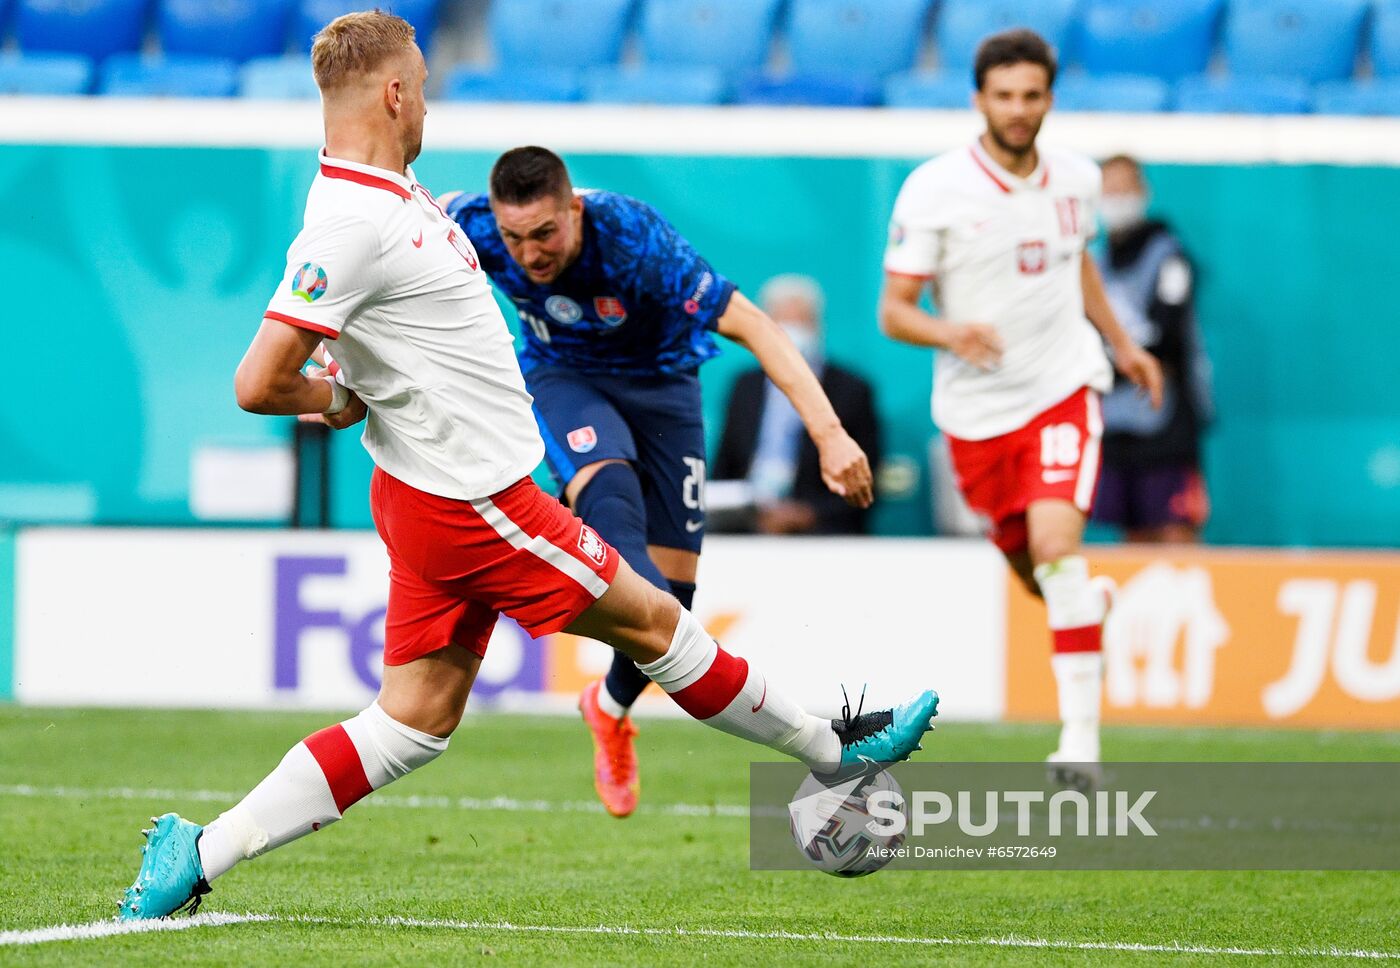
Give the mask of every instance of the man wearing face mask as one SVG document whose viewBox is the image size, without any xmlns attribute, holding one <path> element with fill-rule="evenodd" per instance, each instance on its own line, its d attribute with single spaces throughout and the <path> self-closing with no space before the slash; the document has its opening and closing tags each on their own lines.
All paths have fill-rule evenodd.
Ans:
<svg viewBox="0 0 1400 968">
<path fill-rule="evenodd" d="M 1103 191 L 1100 214 L 1109 242 L 1099 261 L 1107 295 L 1128 334 L 1161 361 L 1165 377 L 1162 408 L 1153 409 L 1128 387 L 1118 386 L 1103 399 L 1103 467 L 1093 519 L 1122 529 L 1128 540 L 1143 542 L 1196 542 L 1208 512 L 1208 500 L 1200 470 L 1200 436 L 1212 413 L 1209 362 L 1204 353 L 1195 317 L 1193 273 L 1186 253 L 1166 222 L 1147 218 L 1148 188 L 1139 162 L 1119 154 L 1102 163 Z"/>
<path fill-rule="evenodd" d="M 783 392 L 756 367 L 738 376 L 729 399 L 721 442 L 712 474 L 716 480 L 744 480 L 751 486 L 757 508 L 756 530 L 770 534 L 862 534 L 868 530 L 868 510 L 850 505 L 823 487 L 816 447 L 803 432 L 800 418 Z M 822 340 L 824 296 L 819 285 L 809 277 L 787 273 L 771 279 L 761 288 L 759 304 L 782 328 L 817 375 L 840 420 L 876 467 L 881 450 L 872 386 L 859 375 L 824 359 Z"/>
<path fill-rule="evenodd" d="M 750 350 L 796 410 L 818 450 L 823 486 L 854 506 L 867 507 L 873 498 L 870 462 L 831 406 L 811 368 L 780 327 L 707 262 L 655 209 L 636 199 L 606 191 L 576 190 L 562 158 L 546 148 L 528 145 L 505 152 L 491 168 L 488 194 L 454 193 L 443 198 L 444 209 L 474 244 L 485 273 L 516 306 L 524 339 L 520 362 L 550 466 L 565 502 L 646 579 L 691 607 L 705 522 L 705 450 L 698 368 L 719 352 L 715 332 Z M 618 651 L 606 678 L 585 688 L 579 705 L 595 744 L 595 788 L 610 813 L 621 818 L 634 811 L 640 790 L 629 709 L 650 681 L 627 656 Z"/>
</svg>

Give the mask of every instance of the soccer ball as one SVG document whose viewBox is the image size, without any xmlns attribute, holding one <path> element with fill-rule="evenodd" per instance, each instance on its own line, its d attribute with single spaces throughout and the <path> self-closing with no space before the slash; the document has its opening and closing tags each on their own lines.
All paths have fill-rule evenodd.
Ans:
<svg viewBox="0 0 1400 968">
<path fill-rule="evenodd" d="M 802 783 L 789 806 L 790 828 L 798 849 L 806 859 L 820 870 L 838 877 L 859 877 L 875 872 L 888 864 L 905 839 L 903 829 L 894 834 L 879 832 L 885 824 L 872 817 L 868 810 L 870 798 L 877 793 L 891 792 L 898 797 L 890 806 L 903 810 L 903 790 L 887 771 L 880 770 L 841 781 L 824 781 L 811 774 Z"/>
</svg>

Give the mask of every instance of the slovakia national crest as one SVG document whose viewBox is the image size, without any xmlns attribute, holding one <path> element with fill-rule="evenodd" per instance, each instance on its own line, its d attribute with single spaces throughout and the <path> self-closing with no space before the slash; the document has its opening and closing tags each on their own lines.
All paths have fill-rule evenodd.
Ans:
<svg viewBox="0 0 1400 968">
<path fill-rule="evenodd" d="M 594 449 L 598 441 L 595 429 L 591 424 L 571 431 L 567 435 L 567 440 L 572 450 L 578 453 L 588 453 Z"/>
<path fill-rule="evenodd" d="M 578 541 L 578 547 L 583 554 L 597 565 L 601 566 L 606 562 L 607 554 L 607 546 L 593 529 L 585 525 L 581 529 Z"/>
<path fill-rule="evenodd" d="M 603 296 L 594 298 L 594 308 L 596 313 L 601 320 L 610 326 L 617 327 L 627 320 L 627 311 L 621 300 L 613 296 Z"/>
</svg>

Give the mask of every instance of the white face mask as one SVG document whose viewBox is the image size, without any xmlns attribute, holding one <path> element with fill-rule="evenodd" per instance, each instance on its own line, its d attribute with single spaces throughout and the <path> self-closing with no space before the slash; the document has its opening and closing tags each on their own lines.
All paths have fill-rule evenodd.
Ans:
<svg viewBox="0 0 1400 968">
<path fill-rule="evenodd" d="M 788 320 L 776 320 L 783 331 L 794 344 L 803 357 L 811 364 L 821 359 L 822 352 L 821 341 L 819 335 L 805 323 Z"/>
<path fill-rule="evenodd" d="M 1143 222 L 1146 216 L 1147 200 L 1145 195 L 1133 193 L 1127 194 L 1105 194 L 1101 199 L 1099 213 L 1103 225 L 1111 233 L 1130 228 Z"/>
</svg>

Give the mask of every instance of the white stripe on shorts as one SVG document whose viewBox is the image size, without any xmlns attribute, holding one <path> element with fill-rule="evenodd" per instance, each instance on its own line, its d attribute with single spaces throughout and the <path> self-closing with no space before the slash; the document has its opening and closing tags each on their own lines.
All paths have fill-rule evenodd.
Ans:
<svg viewBox="0 0 1400 968">
<path fill-rule="evenodd" d="M 530 537 L 487 497 L 470 501 L 471 505 L 494 530 L 515 549 L 527 551 L 549 564 L 582 586 L 596 598 L 601 597 L 609 587 L 605 581 L 586 565 L 566 551 L 554 545 L 542 536 Z"/>
<path fill-rule="evenodd" d="M 1100 452 L 1103 429 L 1099 394 L 1091 389 L 1086 392 L 1086 421 L 1087 439 L 1083 449 L 1074 497 L 1074 502 L 1079 509 L 1087 514 L 1090 509 L 1100 468 Z"/>
</svg>

